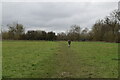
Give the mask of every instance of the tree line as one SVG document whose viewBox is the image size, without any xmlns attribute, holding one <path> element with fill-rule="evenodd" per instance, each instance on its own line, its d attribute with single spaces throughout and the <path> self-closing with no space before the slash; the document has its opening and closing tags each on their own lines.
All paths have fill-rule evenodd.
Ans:
<svg viewBox="0 0 120 80">
<path fill-rule="evenodd" d="M 2 39 L 5 40 L 55 40 L 56 38 L 56 37 L 55 33 L 51 31 L 52 32 L 48 32 L 40 30 L 28 30 L 25 34 L 25 29 L 23 25 L 21 24 L 16 23 L 7 25 L 9 27 L 8 31 L 6 31 L 2 32 Z"/>
<path fill-rule="evenodd" d="M 40 30 L 28 30 L 25 34 L 25 29 L 23 25 L 21 24 L 16 23 L 7 25 L 9 27 L 8 31 L 2 31 L 2 39 L 5 40 L 64 40 L 81 41 L 98 41 L 115 42 L 120 42 L 120 12 L 117 10 L 113 11 L 109 16 L 107 16 L 103 19 L 96 21 L 94 25 L 92 26 L 91 30 L 87 28 L 82 29 L 79 25 L 72 25 L 70 29 L 65 32 L 63 32 L 56 34 L 52 31 L 50 32 L 48 32 Z"/>
</svg>

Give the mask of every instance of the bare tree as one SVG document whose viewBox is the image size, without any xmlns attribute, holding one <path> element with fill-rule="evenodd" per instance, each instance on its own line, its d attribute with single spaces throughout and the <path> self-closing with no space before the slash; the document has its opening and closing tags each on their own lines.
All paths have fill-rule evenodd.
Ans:
<svg viewBox="0 0 120 80">
<path fill-rule="evenodd" d="M 70 27 L 72 28 L 69 30 L 67 35 L 68 39 L 73 40 L 80 40 L 80 29 L 81 31 L 80 26 L 76 25 L 74 25 Z"/>
</svg>

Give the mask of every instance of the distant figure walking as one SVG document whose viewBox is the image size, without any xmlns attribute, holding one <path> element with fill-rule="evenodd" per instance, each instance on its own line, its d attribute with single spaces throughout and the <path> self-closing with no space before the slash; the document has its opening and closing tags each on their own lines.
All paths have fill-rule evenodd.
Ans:
<svg viewBox="0 0 120 80">
<path fill-rule="evenodd" d="M 68 47 L 70 47 L 71 41 L 72 40 L 68 40 Z"/>
</svg>

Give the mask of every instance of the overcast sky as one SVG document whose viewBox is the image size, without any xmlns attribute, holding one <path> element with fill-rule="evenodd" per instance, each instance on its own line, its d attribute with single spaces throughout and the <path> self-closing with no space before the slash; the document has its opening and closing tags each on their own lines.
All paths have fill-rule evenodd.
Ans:
<svg viewBox="0 0 120 80">
<path fill-rule="evenodd" d="M 4 2 L 2 5 L 2 23 L 4 27 L 2 28 L 6 29 L 7 28 L 6 25 L 11 23 L 16 22 L 20 23 L 24 25 L 26 30 L 38 30 L 53 31 L 57 33 L 60 32 L 68 30 L 70 27 L 70 26 L 75 24 L 80 26 L 82 28 L 86 28 L 84 27 L 91 28 L 94 23 L 99 19 L 102 19 L 114 10 L 118 8 L 118 3 L 116 2 L 44 2 L 46 3 L 42 2 Z"/>
</svg>

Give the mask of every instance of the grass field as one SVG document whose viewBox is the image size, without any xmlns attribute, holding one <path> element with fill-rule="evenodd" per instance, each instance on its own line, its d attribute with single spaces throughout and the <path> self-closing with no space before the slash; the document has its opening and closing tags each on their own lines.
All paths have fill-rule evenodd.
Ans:
<svg viewBox="0 0 120 80">
<path fill-rule="evenodd" d="M 2 41 L 0 39 L 0 80 L 2 77 Z"/>
<path fill-rule="evenodd" d="M 117 78 L 118 76 L 118 44 L 114 43 L 94 42 L 72 42 L 72 46 L 69 48 L 68 49 L 67 42 L 58 41 L 54 42 L 50 41 L 3 41 L 2 46 L 2 53 L 3 59 L 2 70 L 3 70 L 2 74 L 3 78 L 62 78 L 66 77 L 79 78 Z"/>
</svg>

